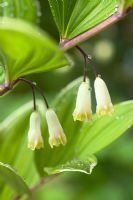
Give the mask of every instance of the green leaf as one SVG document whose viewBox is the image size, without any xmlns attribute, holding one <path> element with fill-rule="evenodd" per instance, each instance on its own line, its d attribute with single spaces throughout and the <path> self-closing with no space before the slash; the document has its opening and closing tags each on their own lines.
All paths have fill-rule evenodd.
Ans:
<svg viewBox="0 0 133 200">
<path fill-rule="evenodd" d="M 20 195 L 25 193 L 30 194 L 30 191 L 27 185 L 21 176 L 19 175 L 18 174 L 12 167 L 6 164 L 0 162 L 0 177 L 2 177 L 16 192 Z"/>
<path fill-rule="evenodd" d="M 42 176 L 43 174 L 43 168 L 47 169 L 50 168 L 59 170 L 59 166 L 66 164 L 64 163 L 69 163 L 76 159 L 85 161 L 89 156 L 99 151 L 108 145 L 116 139 L 126 131 L 133 123 L 132 114 L 133 116 L 133 101 L 129 101 L 116 105 L 114 114 L 111 116 L 107 116 L 99 118 L 95 115 L 94 116 L 92 122 L 87 122 L 83 123 L 77 122 L 73 122 L 72 113 L 74 109 L 75 105 L 75 101 L 77 90 L 79 85 L 82 80 L 78 79 L 66 87 L 58 96 L 53 104 L 53 108 L 54 107 L 58 115 L 67 137 L 68 142 L 66 146 L 62 146 L 55 148 L 51 149 L 48 144 L 48 132 L 46 123 L 43 124 L 43 129 L 45 145 L 45 148 L 39 151 L 35 152 L 35 158 L 38 170 Z M 76 171 L 76 166 L 75 169 Z"/>
<path fill-rule="evenodd" d="M 66 0 L 49 0 L 50 6 L 55 20 L 59 30 L 62 39 L 71 39 L 80 34 L 95 26 L 109 17 L 116 12 L 118 5 L 118 0 L 107 1 L 103 0 L 94 0 L 96 1 L 88 0 L 72 0 L 74 1 Z"/>
<path fill-rule="evenodd" d="M 5 17 L 15 18 L 19 18 L 23 19 L 27 21 L 34 22 L 38 22 L 39 18 L 40 9 L 39 8 L 38 0 L 12 0 L 14 1 L 10 0 L 2 0 L 4 1 L 0 2 L 0 17 L 3 17 L 7 16 Z"/>
<path fill-rule="evenodd" d="M 88 152 L 90 152 L 90 154 L 93 154 L 99 151 L 108 145 L 115 140 L 121 135 L 128 129 L 133 125 L 133 117 L 132 119 L 133 111 L 133 101 L 128 101 L 119 104 L 114 107 L 115 109 L 115 111 L 113 115 L 108 117 L 106 116 L 99 118 L 95 116 L 93 120 L 93 124 L 88 125 L 86 124 L 83 125 L 81 131 L 83 134 L 79 139 L 79 144 L 82 139 L 82 144 L 81 142 L 79 153 L 83 154 L 83 155 L 87 153 Z M 84 134 L 89 133 L 86 135 Z"/>
<path fill-rule="evenodd" d="M 0 18 L 0 63 L 3 64 L 3 68 L 5 69 L 5 78 L 7 83 L 21 76 L 24 76 L 28 74 L 36 73 L 40 73 L 49 70 L 55 69 L 69 64 L 68 61 L 64 55 L 64 54 L 50 37 L 45 33 L 36 27 L 18 19 L 2 18 Z"/>
<path fill-rule="evenodd" d="M 113 115 L 100 118 L 94 115 L 92 122 L 86 122 L 82 123 L 73 121 L 72 115 L 75 105 L 75 101 L 77 90 L 79 86 L 83 79 L 77 79 L 68 85 L 56 98 L 52 105 L 57 113 L 65 132 L 68 141 L 66 146 L 62 146 L 51 149 L 48 143 L 48 134 L 47 125 L 45 121 L 45 117 L 44 104 L 42 101 L 37 101 L 38 107 L 41 114 L 42 129 L 42 133 L 44 138 L 44 149 L 37 150 L 34 154 L 33 152 L 27 148 L 27 134 L 29 126 L 29 118 L 32 111 L 33 102 L 30 102 L 24 105 L 12 114 L 0 124 L 0 137 L 1 145 L 0 158 L 1 162 L 8 163 L 15 167 L 19 172 L 26 180 L 30 185 L 33 180 L 37 180 L 38 175 L 36 174 L 36 170 L 34 167 L 33 158 L 32 156 L 34 155 L 37 169 L 41 176 L 47 176 L 48 174 L 55 173 L 63 171 L 78 171 L 86 173 L 91 172 L 91 168 L 96 164 L 96 159 L 93 160 L 91 155 L 99 151 L 103 148 L 108 145 L 125 132 L 133 123 L 132 114 L 133 116 L 133 101 L 128 101 L 124 103 L 121 103 L 115 106 L 115 111 Z M 7 189 L 3 185 L 4 189 L 3 196 L 4 198 L 7 193 Z M 29 166 L 33 166 L 29 169 Z"/>
<path fill-rule="evenodd" d="M 47 168 L 49 167 L 44 168 L 44 170 L 48 175 L 55 174 L 63 172 L 70 172 L 68 171 L 75 172 L 80 172 L 88 174 L 91 174 L 94 167 L 96 166 L 97 162 L 96 158 L 93 156 L 91 156 L 89 157 L 84 160 L 75 159 L 71 160 L 64 164 L 50 168 L 51 167 Z"/>
<path fill-rule="evenodd" d="M 4 121 L 0 123 L 0 142 L 1 146 L 0 153 L 0 160 L 1 162 L 10 164 L 14 168 L 19 172 L 20 176 L 24 177 L 24 178 L 26 182 L 30 187 L 37 182 L 39 178 L 34 162 L 33 156 L 33 152 L 28 149 L 27 146 L 27 131 L 29 119 L 30 114 L 32 110 L 31 111 L 32 104 L 31 103 L 25 105 L 21 107 L 13 113 L 8 116 Z M 8 200 L 13 199 L 13 196 L 16 196 L 15 192 L 10 189 L 5 183 L 4 185 L 0 178 L 0 189 L 1 187 L 0 199 Z M 1 107 L 1 103 L 0 101 L 0 105 Z"/>
</svg>

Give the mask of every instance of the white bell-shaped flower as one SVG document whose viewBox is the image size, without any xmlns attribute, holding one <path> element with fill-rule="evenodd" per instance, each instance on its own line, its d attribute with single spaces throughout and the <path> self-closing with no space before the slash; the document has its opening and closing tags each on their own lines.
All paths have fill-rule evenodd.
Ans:
<svg viewBox="0 0 133 200">
<path fill-rule="evenodd" d="M 111 98 L 107 87 L 105 83 L 100 77 L 99 75 L 95 80 L 94 84 L 95 92 L 96 100 L 97 104 L 96 113 L 99 115 L 113 114 L 112 113 L 114 110 L 111 100 Z"/>
<path fill-rule="evenodd" d="M 33 111 L 30 117 L 30 125 L 28 133 L 28 148 L 30 148 L 32 150 L 43 148 L 44 144 L 43 139 L 41 133 L 40 115 L 39 115 L 38 111 Z"/>
<path fill-rule="evenodd" d="M 67 141 L 67 140 L 62 127 L 56 114 L 54 111 L 55 110 L 49 109 L 46 112 L 46 118 L 48 126 L 49 134 L 49 143 L 52 149 L 54 145 L 55 146 L 59 146 L 60 144 L 65 145 L 66 145 Z"/>
<path fill-rule="evenodd" d="M 89 84 L 89 80 L 86 81 L 81 83 L 81 84 L 78 90 L 76 102 L 76 106 L 74 111 L 73 114 L 74 121 L 79 120 L 79 121 L 90 120 L 92 117 L 91 101 L 91 92 Z"/>
</svg>

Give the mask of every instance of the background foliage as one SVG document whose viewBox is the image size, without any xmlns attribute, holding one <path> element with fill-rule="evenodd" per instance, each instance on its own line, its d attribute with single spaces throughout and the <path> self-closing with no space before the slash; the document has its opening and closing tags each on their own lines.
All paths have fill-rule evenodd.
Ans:
<svg viewBox="0 0 133 200">
<path fill-rule="evenodd" d="M 36 199 L 49 199 L 47 200 L 56 199 L 60 200 L 71 199 L 92 199 L 129 200 L 133 198 L 132 183 L 133 170 L 132 169 L 133 161 L 131 153 L 133 150 L 132 134 L 130 129 L 127 134 L 122 137 L 97 155 L 99 162 L 99 164 L 94 171 L 91 176 L 83 175 L 85 174 L 67 173 L 60 176 L 50 183 L 36 191 L 34 195 Z M 132 68 L 133 62 L 132 58 L 133 52 L 133 42 L 132 38 L 133 30 L 132 26 L 133 20 L 132 21 L 133 14 L 131 14 L 122 21 L 112 26 L 94 37 L 88 41 L 84 42 L 82 45 L 95 59 L 98 69 L 109 86 L 109 87 L 114 104 L 132 98 L 132 83 L 133 73 Z M 23 175 L 29 185 L 33 185 L 38 179 L 34 162 L 32 164 L 30 159 L 34 157 L 33 153 L 26 149 L 26 143 L 27 139 L 23 133 L 28 131 L 24 130 L 23 123 L 28 122 L 29 113 L 27 113 L 24 118 L 21 127 L 17 127 L 17 121 L 15 122 L 16 130 L 16 136 L 13 136 L 10 142 L 10 149 L 9 147 L 8 138 L 4 145 L 5 154 L 1 153 L 1 161 L 6 160 L 7 163 L 11 164 L 15 163 L 15 167 L 19 169 L 19 173 Z M 43 73 L 36 75 L 30 75 L 29 78 L 36 81 L 44 90 L 51 101 L 55 98 L 55 94 L 59 93 L 60 89 L 77 77 L 81 76 L 83 61 L 78 52 L 74 49 L 69 51 L 69 55 L 74 59 L 74 63 L 72 67 L 66 67 L 50 72 Z M 29 88 L 22 84 L 21 84 L 11 93 L 5 96 L 0 99 L 0 109 L 2 114 L 0 116 L 1 121 L 13 111 L 21 105 L 31 99 Z M 55 40 L 59 41 L 59 37 L 58 32 L 53 20 L 48 3 L 47 1 L 40 0 L 42 13 L 40 24 L 43 29 L 55 38 Z M 0 195 L 2 200 L 10 199 L 13 193 L 9 187 L 4 185 L 2 180 L 0 180 Z M 93 84 L 94 76 L 90 67 L 89 72 L 92 85 Z M 4 155 L 8 155 L 9 150 L 11 155 L 5 159 Z M 95 103 L 93 103 L 93 110 L 95 110 Z M 19 150 L 18 157 L 15 153 Z M 1 136 L 0 140 L 1 144 L 3 139 Z"/>
</svg>

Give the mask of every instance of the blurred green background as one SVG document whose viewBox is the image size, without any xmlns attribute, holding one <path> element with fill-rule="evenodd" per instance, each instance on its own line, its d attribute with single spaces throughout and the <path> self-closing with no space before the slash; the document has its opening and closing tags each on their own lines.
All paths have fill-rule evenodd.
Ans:
<svg viewBox="0 0 133 200">
<path fill-rule="evenodd" d="M 127 133 L 97 155 L 99 161 L 98 165 L 94 170 L 91 176 L 78 173 L 65 173 L 46 185 L 36 192 L 37 199 L 42 200 L 90 200 L 132 200 L 133 198 L 133 136 L 131 128 Z M 127 100 L 132 99 L 133 89 L 132 91 L 133 81 L 133 25 L 133 13 L 131 13 L 121 21 L 109 27 L 108 28 L 80 45 L 93 57 L 99 72 L 108 85 L 112 98 L 113 104 Z M 35 81 L 42 87 L 50 101 L 55 97 L 62 88 L 74 79 L 82 75 L 83 59 L 77 50 L 73 48 L 67 52 L 73 63 L 71 67 L 66 67 L 53 71 L 28 77 Z M 23 84 L 17 86 L 15 90 L 0 99 L 1 110 L 0 121 L 17 107 L 23 103 L 28 101 L 33 96 L 30 92 L 30 88 Z M 40 0 L 42 14 L 40 22 L 41 28 L 48 32 L 58 43 L 59 40 L 59 35 L 51 14 L 47 0 Z M 95 105 L 93 86 L 94 77 L 92 69 L 90 65 L 88 65 L 88 73 L 92 86 L 93 105 Z"/>
</svg>

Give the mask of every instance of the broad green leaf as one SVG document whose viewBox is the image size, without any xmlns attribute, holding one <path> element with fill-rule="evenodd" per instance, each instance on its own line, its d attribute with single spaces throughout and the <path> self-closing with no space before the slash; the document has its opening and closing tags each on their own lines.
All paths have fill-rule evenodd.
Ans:
<svg viewBox="0 0 133 200">
<path fill-rule="evenodd" d="M 10 166 L 6 164 L 0 162 L 0 178 L 1 176 L 4 180 L 5 181 L 20 195 L 24 193 L 30 194 L 30 191 L 27 185 L 21 176 Z"/>
<path fill-rule="evenodd" d="M 0 66 L 0 83 L 1 85 L 4 81 L 5 76 L 4 75 L 4 70 L 3 66 Z"/>
<path fill-rule="evenodd" d="M 36 27 L 32 25 L 18 19 L 2 18 L 0 18 L 0 62 L 3 67 L 5 70 L 5 76 L 6 82 L 9 82 L 21 76 L 24 76 L 28 74 L 36 73 L 40 73 L 49 70 L 55 69 L 61 67 L 62 67 L 68 64 L 68 61 L 64 55 L 64 54 L 50 37 L 45 33 Z"/>
<path fill-rule="evenodd" d="M 50 168 L 46 167 L 45 169 L 44 167 L 44 170 L 47 174 L 52 175 L 50 174 L 55 174 L 63 172 L 69 172 L 69 171 L 86 173 L 87 174 L 91 174 L 94 167 L 96 166 L 97 162 L 96 158 L 93 156 L 89 156 L 91 157 L 87 158 L 84 160 L 75 159 L 71 160 L 64 164 Z"/>
<path fill-rule="evenodd" d="M 128 101 L 119 104 L 115 106 L 115 111 L 113 115 L 108 117 L 107 116 L 99 118 L 98 119 L 95 115 L 93 122 L 94 123 L 89 125 L 89 126 L 85 124 L 83 125 L 81 131 L 83 134 L 79 139 L 79 144 L 82 140 L 82 144 L 80 146 L 79 154 L 80 153 L 84 155 L 88 152 L 90 152 L 90 154 L 93 154 L 99 151 L 108 145 L 115 140 L 128 129 L 133 125 L 133 117 L 132 119 L 133 113 L 133 101 Z M 85 138 L 85 135 L 87 133 L 89 134 L 87 134 Z"/>
<path fill-rule="evenodd" d="M 40 15 L 39 6 L 38 0 L 18 0 L 20 1 L 16 0 L 3 0 L 1 1 L 0 2 L 0 17 L 4 17 L 7 16 L 5 17 L 15 18 L 19 18 L 23 19 L 27 21 L 34 22 L 38 22 L 39 16 Z"/>
<path fill-rule="evenodd" d="M 24 177 L 24 178 L 26 182 L 29 186 L 30 187 L 38 181 L 39 177 L 35 167 L 34 161 L 33 152 L 28 149 L 27 146 L 27 130 L 28 126 L 29 116 L 31 112 L 31 106 L 32 108 L 31 102 L 29 106 L 29 104 L 27 104 L 13 113 L 8 116 L 1 124 L 0 122 L 0 142 L 1 146 L 0 155 L 0 160 L 1 162 L 10 164 L 14 168 L 19 172 L 20 176 Z M 5 184 L 4 185 L 0 178 L 0 191 L 1 189 L 0 195 L 0 199 L 8 200 L 13 199 L 13 196 L 17 195 Z M 0 105 L 1 107 L 1 102 Z M 26 113 L 25 111 L 26 108 Z"/>
<path fill-rule="evenodd" d="M 59 30 L 61 38 L 64 39 L 71 39 L 80 34 L 95 26 L 106 19 L 117 11 L 118 4 L 118 0 L 104 1 L 106 0 L 94 0 L 96 1 L 90 0 L 72 0 L 74 1 L 66 0 L 49 0 L 50 6 L 55 20 Z"/>
<path fill-rule="evenodd" d="M 92 122 L 87 122 L 83 123 L 77 122 L 73 122 L 72 113 L 74 109 L 77 90 L 82 79 L 77 79 L 68 85 L 56 98 L 52 105 L 58 115 L 65 132 L 68 141 L 66 146 L 62 146 L 51 149 L 48 143 L 48 134 L 47 125 L 45 121 L 45 113 L 44 104 L 41 100 L 37 102 L 39 110 L 41 114 L 42 129 L 42 133 L 44 138 L 44 149 L 39 150 L 35 151 L 35 155 L 31 150 L 27 149 L 27 134 L 29 126 L 29 117 L 32 110 L 32 102 L 27 103 L 21 107 L 16 111 L 10 115 L 0 124 L 0 139 L 1 143 L 0 160 L 1 162 L 8 163 L 15 167 L 23 177 L 25 177 L 27 183 L 31 186 L 32 182 L 37 181 L 38 176 L 34 167 L 33 156 L 34 154 L 37 169 L 41 176 L 47 176 L 46 170 L 49 174 L 68 170 L 75 171 L 81 171 L 85 173 L 88 173 L 92 166 L 88 162 L 92 157 L 91 155 L 97 152 L 109 144 L 125 132 L 133 123 L 132 117 L 133 113 L 133 101 L 128 101 L 124 103 L 121 103 L 115 106 L 115 111 L 113 115 L 100 118 L 94 115 Z M 3 186 L 0 181 L 0 187 L 3 188 L 2 198 L 4 198 L 8 191 L 7 187 Z M 83 169 L 77 165 L 82 163 Z M 11 194 L 9 194 L 7 199 L 11 199 Z M 76 163 L 75 160 L 80 161 Z M 97 164 L 94 160 L 93 163 Z"/>
<path fill-rule="evenodd" d="M 100 118 L 94 115 L 92 122 L 87 122 L 83 123 L 77 122 L 75 123 L 73 122 L 72 113 L 74 109 L 77 89 L 81 80 L 80 78 L 69 85 L 59 94 L 54 103 L 53 106 L 57 112 L 58 115 L 67 136 L 68 142 L 66 146 L 59 146 L 61 147 L 51 149 L 48 144 L 48 135 L 44 135 L 45 144 L 45 148 L 35 153 L 35 157 L 38 169 L 41 174 L 43 174 L 43 168 L 55 168 L 62 165 L 66 163 L 71 161 L 76 158 L 80 160 L 84 160 L 84 162 L 87 157 L 89 160 L 89 156 L 97 152 L 103 148 L 108 145 L 125 132 L 133 123 L 132 114 L 133 116 L 133 101 L 129 101 L 116 105 L 114 114 L 111 116 L 107 116 Z M 43 126 L 43 132 L 48 134 L 46 122 Z"/>
</svg>

